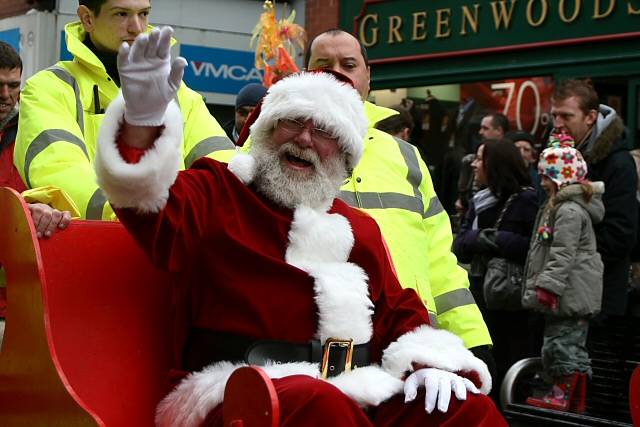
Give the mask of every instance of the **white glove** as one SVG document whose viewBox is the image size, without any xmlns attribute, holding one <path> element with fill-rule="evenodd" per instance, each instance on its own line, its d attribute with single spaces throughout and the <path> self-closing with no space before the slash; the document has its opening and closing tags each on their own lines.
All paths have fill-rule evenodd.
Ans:
<svg viewBox="0 0 640 427">
<path fill-rule="evenodd" d="M 184 70 L 187 64 L 185 58 L 179 57 L 171 63 L 170 47 L 173 30 L 170 26 L 160 29 L 154 28 L 150 34 L 139 34 L 131 46 L 124 42 L 120 47 L 117 60 L 123 97 L 125 101 L 125 120 L 132 125 L 145 126 L 158 126 L 162 124 L 164 114 L 169 103 L 175 96 L 177 91 L 180 86 Z"/>
<path fill-rule="evenodd" d="M 434 368 L 424 368 L 413 372 L 406 380 L 404 384 L 405 403 L 415 399 L 419 387 L 424 385 L 425 389 L 425 409 L 427 413 L 431 413 L 435 407 L 437 398 L 437 407 L 440 412 L 446 412 L 449 406 L 452 390 L 459 400 L 466 400 L 467 396 L 467 390 L 475 394 L 481 393 L 474 384 L 468 379 L 460 376 L 454 373 Z"/>
</svg>

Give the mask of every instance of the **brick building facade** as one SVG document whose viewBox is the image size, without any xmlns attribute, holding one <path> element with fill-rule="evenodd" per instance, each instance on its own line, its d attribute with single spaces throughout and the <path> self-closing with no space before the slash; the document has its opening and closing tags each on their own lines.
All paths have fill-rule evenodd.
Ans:
<svg viewBox="0 0 640 427">
<path fill-rule="evenodd" d="M 28 0 L 0 0 L 0 18 L 4 18 L 23 14 L 34 6 L 28 4 Z"/>
<path fill-rule="evenodd" d="M 339 10 L 340 0 L 306 0 L 305 21 L 305 28 L 310 41 L 314 36 L 327 29 L 339 27 Z"/>
<path fill-rule="evenodd" d="M 38 8 L 42 10 L 50 10 L 54 8 L 55 4 L 55 0 L 0 0 L 0 19 L 24 14 L 29 10 L 33 8 Z"/>
</svg>

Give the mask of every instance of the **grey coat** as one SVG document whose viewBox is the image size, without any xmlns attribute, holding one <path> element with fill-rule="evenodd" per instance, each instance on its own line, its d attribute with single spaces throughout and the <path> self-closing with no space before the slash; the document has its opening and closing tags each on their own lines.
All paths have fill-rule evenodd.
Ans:
<svg viewBox="0 0 640 427">
<path fill-rule="evenodd" d="M 600 182 L 591 183 L 593 190 L 593 196 L 590 202 L 585 202 L 580 184 L 571 184 L 561 189 L 555 196 L 554 205 L 549 216 L 549 224 L 554 230 L 551 238 L 543 241 L 538 238 L 537 230 L 543 225 L 545 208 L 541 209 L 538 214 L 525 267 L 525 281 L 522 301 L 523 307 L 551 313 L 549 309 L 538 303 L 536 295 L 536 286 L 545 289 L 559 296 L 559 308 L 552 313 L 561 316 L 592 316 L 601 310 L 603 283 L 603 264 L 596 248 L 596 240 L 593 224 L 599 223 L 604 218 L 604 206 L 601 199 L 604 192 L 604 184 Z"/>
</svg>

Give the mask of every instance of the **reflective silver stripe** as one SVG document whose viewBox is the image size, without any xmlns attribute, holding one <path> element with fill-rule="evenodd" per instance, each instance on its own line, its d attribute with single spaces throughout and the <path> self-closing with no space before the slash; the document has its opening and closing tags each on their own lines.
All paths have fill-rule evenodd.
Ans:
<svg viewBox="0 0 640 427">
<path fill-rule="evenodd" d="M 437 328 L 438 326 L 437 315 L 434 313 L 430 311 L 428 311 L 431 327 Z"/>
<path fill-rule="evenodd" d="M 358 204 L 355 192 L 345 191 L 341 191 L 338 197 L 350 205 L 368 209 L 396 208 L 408 210 L 417 213 L 422 216 L 424 212 L 423 204 L 421 200 L 417 198 L 403 194 L 397 193 L 389 193 L 358 192 L 357 197 L 361 200 Z"/>
<path fill-rule="evenodd" d="M 439 200 L 437 196 L 433 196 L 429 203 L 429 207 L 427 211 L 424 215 L 424 218 L 428 218 L 436 215 L 444 211 L 444 208 Z"/>
<path fill-rule="evenodd" d="M 422 178 L 422 174 L 419 167 L 419 161 L 414 147 L 407 142 L 399 138 L 394 137 L 394 138 L 398 144 L 399 148 L 407 166 L 407 180 L 412 186 L 415 197 L 421 199 L 421 194 L 419 188 Z"/>
<path fill-rule="evenodd" d="M 102 220 L 103 210 L 104 206 L 107 201 L 105 195 L 99 187 L 93 194 L 90 199 L 87 207 L 86 214 L 86 219 L 98 220 Z"/>
<path fill-rule="evenodd" d="M 63 81 L 68 84 L 73 88 L 75 94 L 76 102 L 77 123 L 80 128 L 82 134 L 84 135 L 84 127 L 83 106 L 82 106 L 79 88 L 76 80 L 68 71 L 60 67 L 56 66 L 52 66 L 46 70 L 50 71 Z"/>
<path fill-rule="evenodd" d="M 362 208 L 364 206 L 360 206 L 357 202 L 356 197 L 354 192 L 341 190 L 338 196 L 339 200 L 340 199 L 349 205 L 353 207 L 358 207 Z"/>
<path fill-rule="evenodd" d="M 424 205 L 421 192 L 419 187 L 422 181 L 422 173 L 419 166 L 419 160 L 414 147 L 402 139 L 394 138 L 398 144 L 400 151 L 407 166 L 407 180 L 412 186 L 414 197 L 405 194 L 388 192 L 386 193 L 362 192 L 341 191 L 339 197 L 341 199 L 349 205 L 366 209 L 373 209 L 394 208 L 403 209 L 417 213 L 426 219 L 444 211 L 444 208 L 437 197 L 433 197 L 429 202 L 429 206 L 427 212 L 424 211 Z"/>
<path fill-rule="evenodd" d="M 449 310 L 462 306 L 476 303 L 469 289 L 464 288 L 460 288 L 438 296 L 434 298 L 436 309 L 439 314 L 442 314 Z"/>
<path fill-rule="evenodd" d="M 400 150 L 402 156 L 407 166 L 407 181 L 411 184 L 413 192 L 413 196 L 405 194 L 392 192 L 383 193 L 367 192 L 358 192 L 342 191 L 338 197 L 350 205 L 366 209 L 375 209 L 394 208 L 407 210 L 418 214 L 425 218 L 424 205 L 419 187 L 422 180 L 422 173 L 419 166 L 419 160 L 413 147 L 408 143 L 398 138 L 395 138 Z"/>
<path fill-rule="evenodd" d="M 233 150 L 235 147 L 231 141 L 226 137 L 218 136 L 216 137 L 211 137 L 203 140 L 194 146 L 186 157 L 185 160 L 185 167 L 188 168 L 198 159 L 216 151 L 225 150 Z"/>
<path fill-rule="evenodd" d="M 42 132 L 32 141 L 27 150 L 25 157 L 25 164 L 24 169 L 26 182 L 28 187 L 32 189 L 29 176 L 30 164 L 35 157 L 52 143 L 57 142 L 66 142 L 76 145 L 81 148 L 88 160 L 90 159 L 84 142 L 79 138 L 73 134 L 63 129 L 49 129 Z"/>
</svg>

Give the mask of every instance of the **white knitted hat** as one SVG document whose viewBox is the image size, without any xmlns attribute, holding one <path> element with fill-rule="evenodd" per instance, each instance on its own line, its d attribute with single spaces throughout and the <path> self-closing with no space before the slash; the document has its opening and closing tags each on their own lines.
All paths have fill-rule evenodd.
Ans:
<svg viewBox="0 0 640 427">
<path fill-rule="evenodd" d="M 549 146 L 541 153 L 538 164 L 539 173 L 546 176 L 553 181 L 560 187 L 578 182 L 582 182 L 586 179 L 587 171 L 587 165 L 580 151 L 574 148 L 574 141 L 571 136 L 564 134 L 552 134 L 550 137 Z"/>
</svg>

